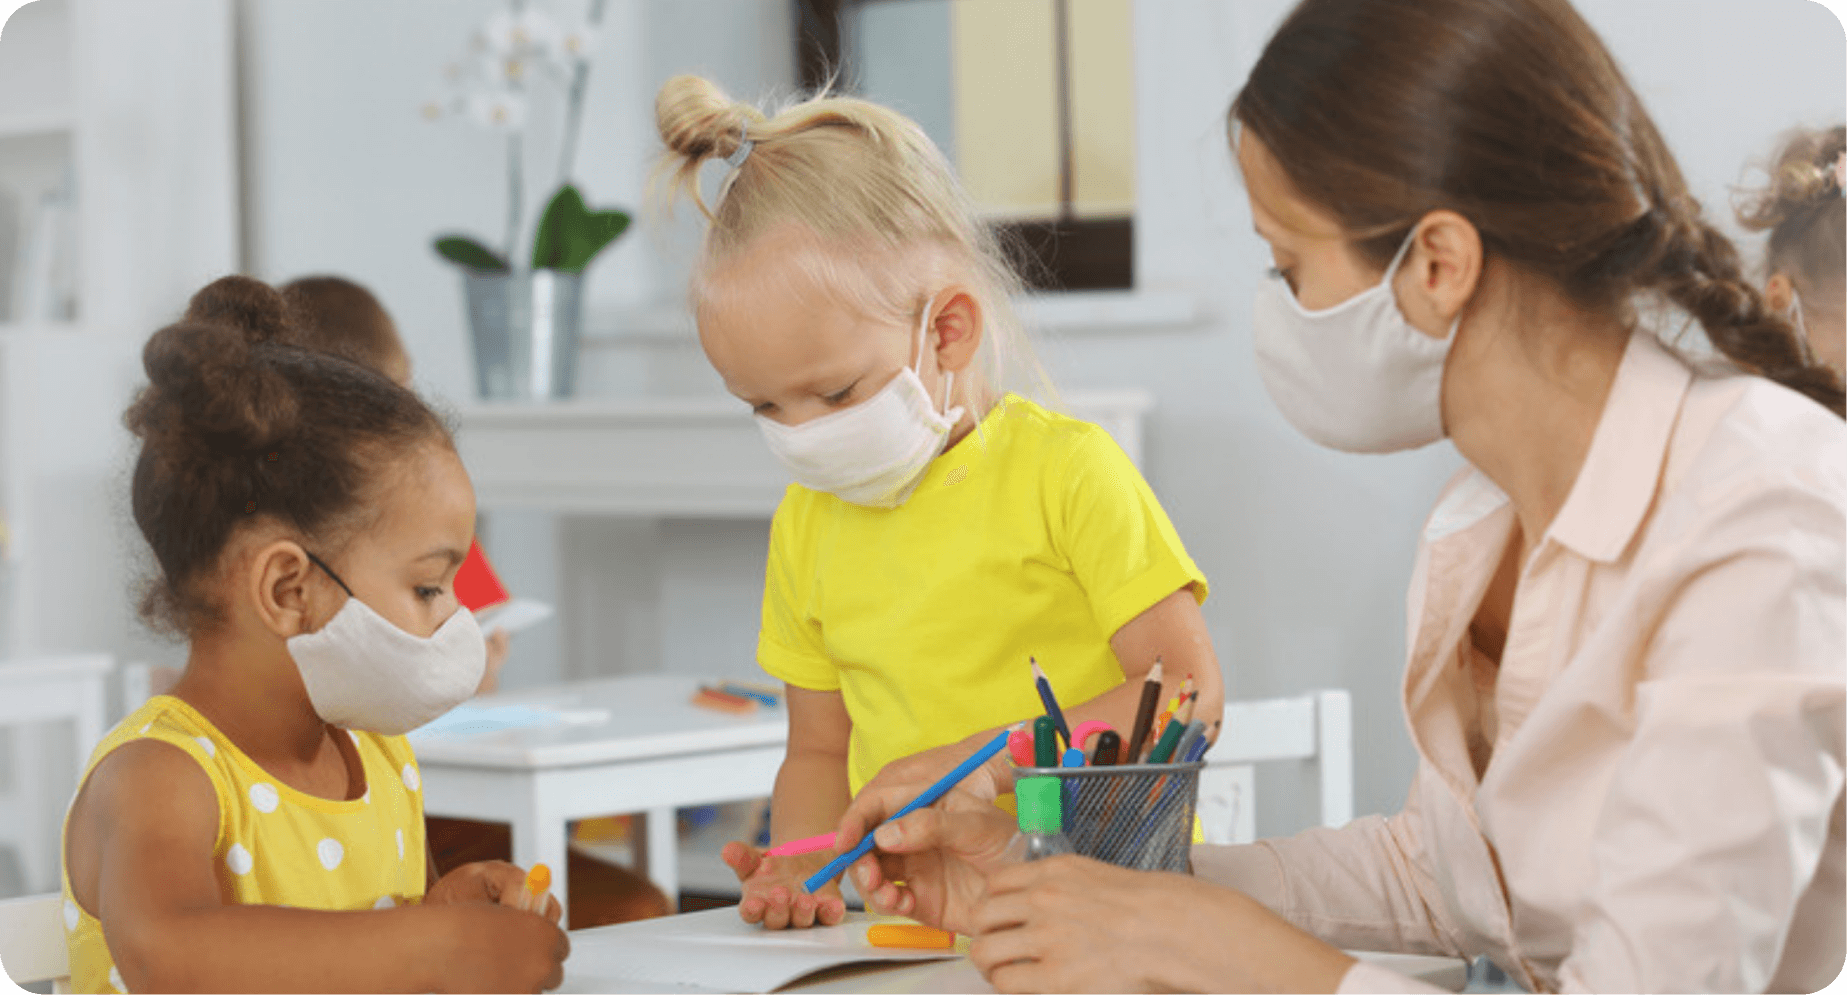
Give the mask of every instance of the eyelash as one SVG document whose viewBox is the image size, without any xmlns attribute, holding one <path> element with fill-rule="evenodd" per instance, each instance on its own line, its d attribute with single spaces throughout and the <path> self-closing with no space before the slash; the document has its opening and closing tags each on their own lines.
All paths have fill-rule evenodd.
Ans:
<svg viewBox="0 0 1847 995">
<path fill-rule="evenodd" d="M 443 593 L 443 589 L 439 587 L 423 587 L 421 586 L 414 589 L 414 593 L 422 600 L 427 602 L 433 600 L 438 597 Z"/>
<path fill-rule="evenodd" d="M 1273 265 L 1267 268 L 1267 275 L 1273 279 L 1288 279 L 1291 271 Z"/>
<path fill-rule="evenodd" d="M 851 394 L 854 389 L 857 385 L 858 381 L 856 381 L 839 392 L 825 397 L 826 402 L 833 405 L 838 405 L 844 402 Z"/>
</svg>

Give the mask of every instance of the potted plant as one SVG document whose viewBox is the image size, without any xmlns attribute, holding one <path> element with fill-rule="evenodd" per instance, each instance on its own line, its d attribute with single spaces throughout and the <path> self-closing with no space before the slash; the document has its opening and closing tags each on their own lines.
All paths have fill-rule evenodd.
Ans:
<svg viewBox="0 0 1847 995">
<path fill-rule="evenodd" d="M 424 114 L 431 119 L 460 115 L 506 135 L 509 216 L 500 250 L 468 235 L 450 232 L 434 239 L 435 252 L 462 270 L 480 396 L 492 400 L 543 400 L 570 396 L 574 388 L 580 325 L 583 273 L 590 263 L 630 226 L 630 214 L 619 209 L 591 209 L 569 179 L 579 131 L 594 31 L 601 18 L 604 0 L 591 0 L 585 28 L 569 30 L 522 0 L 513 0 L 476 31 L 469 55 L 450 67 L 448 98 L 426 104 Z M 548 82 L 563 87 L 567 101 L 558 167 L 558 186 L 539 217 L 529 257 L 521 260 L 520 238 L 524 204 L 524 129 L 531 84 Z"/>
</svg>

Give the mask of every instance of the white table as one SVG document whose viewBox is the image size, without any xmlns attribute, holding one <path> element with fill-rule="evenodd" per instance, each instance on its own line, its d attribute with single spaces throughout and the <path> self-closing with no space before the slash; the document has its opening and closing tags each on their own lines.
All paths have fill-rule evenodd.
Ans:
<svg viewBox="0 0 1847 995">
<path fill-rule="evenodd" d="M 682 979 L 629 977 L 622 967 L 627 961 L 624 953 L 646 949 L 650 937 L 695 938 L 710 941 L 735 933 L 739 929 L 736 908 L 721 908 L 671 917 L 577 931 L 571 935 L 572 951 L 559 993 L 719 992 L 725 989 L 705 987 Z M 993 993 L 992 989 L 966 956 L 918 963 L 893 962 L 846 966 L 800 977 L 776 991 L 815 993 Z M 1374 961 L 1392 970 L 1453 991 L 1461 991 L 1467 980 L 1467 965 L 1459 959 L 1401 954 L 1354 952 L 1356 957 Z M 867 918 L 863 913 L 849 913 L 851 921 Z"/>
<path fill-rule="evenodd" d="M 553 891 L 568 910 L 566 863 L 568 821 L 587 817 L 637 812 L 646 813 L 645 854 L 647 875 L 674 903 L 678 893 L 675 808 L 769 796 L 784 754 L 788 726 L 784 708 L 761 707 L 752 715 L 738 716 L 695 707 L 688 702 L 701 681 L 692 677 L 644 675 L 571 683 L 482 697 L 481 705 L 524 705 L 574 711 L 607 710 L 608 721 L 516 729 L 476 735 L 433 737 L 416 742 L 426 814 L 510 823 L 513 861 L 524 867 L 542 861 L 555 869 Z"/>
</svg>

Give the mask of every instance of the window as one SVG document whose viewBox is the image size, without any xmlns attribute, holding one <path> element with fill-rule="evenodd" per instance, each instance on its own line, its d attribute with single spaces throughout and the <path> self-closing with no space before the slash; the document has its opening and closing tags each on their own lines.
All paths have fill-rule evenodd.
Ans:
<svg viewBox="0 0 1847 995">
<path fill-rule="evenodd" d="M 1022 255 L 1020 270 L 1034 290 L 1126 289 L 1132 286 L 1134 181 L 1133 93 L 1130 0 L 795 0 L 798 69 L 803 87 L 818 87 L 838 70 L 837 87 L 892 106 L 918 121 L 950 158 L 973 198 Z"/>
</svg>

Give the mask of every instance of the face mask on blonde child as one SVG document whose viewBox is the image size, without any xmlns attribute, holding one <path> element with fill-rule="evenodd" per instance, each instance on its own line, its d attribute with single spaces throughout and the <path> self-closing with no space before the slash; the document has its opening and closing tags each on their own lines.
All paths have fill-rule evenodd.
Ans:
<svg viewBox="0 0 1847 995">
<path fill-rule="evenodd" d="M 930 777 L 948 771 L 1006 725 L 1025 718 L 1033 698 L 1028 652 L 1047 647 L 1067 712 L 1130 728 L 1137 680 L 1165 651 L 1170 673 L 1198 675 L 1208 724 L 1222 706 L 1222 688 L 1195 597 L 1205 588 L 1139 475 L 1104 433 L 1004 390 L 1009 382 L 1045 398 L 1052 393 L 1010 306 L 1021 285 L 940 153 L 913 121 L 866 101 L 822 95 L 769 115 L 730 100 L 705 80 L 681 76 L 664 85 L 655 107 L 669 172 L 710 222 L 690 288 L 701 345 L 728 392 L 750 407 L 769 449 L 795 481 L 773 523 L 759 662 L 787 686 L 791 737 L 771 805 L 772 844 L 814 837 L 835 829 L 852 794 L 871 777 Z M 836 853 L 833 847 L 782 857 L 737 841 L 723 855 L 741 881 L 740 916 L 773 929 L 836 923 L 845 912 L 838 880 L 806 892 L 803 881 Z M 1040 563 L 1058 562 L 1077 516 L 1048 521 L 1046 507 L 1068 508 L 1077 500 L 1110 524 L 1087 541 L 1133 540 L 1113 527 L 1155 528 L 1162 562 L 1102 631 L 1085 589 L 1088 545 L 1042 579 L 1059 594 L 1031 593 Z M 989 646 L 964 646 L 968 658 L 998 662 L 956 682 L 980 708 L 946 706 L 914 683 L 946 663 L 927 650 L 975 629 L 994 635 Z M 985 535 L 1015 547 L 993 561 L 1026 565 L 984 578 L 997 593 L 991 600 L 979 587 L 990 550 L 964 549 L 957 539 Z M 765 655 L 787 629 L 828 635 L 803 641 L 800 667 L 780 667 Z M 855 609 L 820 608 L 811 590 L 856 591 Z M 725 172 L 710 202 L 698 190 L 701 165 L 722 160 Z M 1111 481 L 1095 489 L 1063 469 L 1073 465 Z M 900 574 L 914 586 L 871 594 Z M 1062 630 L 1039 643 L 1035 625 Z"/>
<path fill-rule="evenodd" d="M 181 321 L 153 335 L 143 354 L 148 380 L 125 419 L 141 443 L 132 486 L 133 515 L 158 565 L 143 612 L 189 642 L 187 667 L 169 694 L 152 697 L 103 740 L 72 806 L 66 826 L 65 909 L 74 986 L 87 990 L 277 990 L 532 990 L 559 982 L 566 944 L 556 900 L 534 915 L 520 868 L 500 862 L 474 863 L 435 881 L 428 868 L 416 760 L 401 734 L 472 695 L 483 666 L 482 636 L 452 590 L 453 575 L 473 537 L 474 494 L 443 422 L 411 392 L 368 369 L 292 344 L 292 319 L 279 293 L 254 280 L 229 276 L 198 293 Z"/>
</svg>

